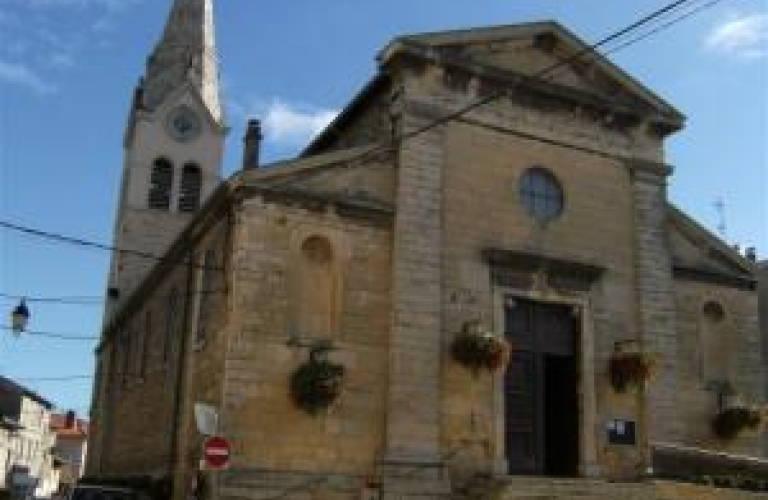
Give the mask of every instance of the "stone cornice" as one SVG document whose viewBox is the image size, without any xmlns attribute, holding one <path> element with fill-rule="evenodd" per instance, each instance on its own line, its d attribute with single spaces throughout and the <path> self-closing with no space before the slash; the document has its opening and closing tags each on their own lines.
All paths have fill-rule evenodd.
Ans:
<svg viewBox="0 0 768 500">
<path fill-rule="evenodd" d="M 494 248 L 490 247 L 482 249 L 481 254 L 483 260 L 490 265 L 496 267 L 505 267 L 534 272 L 545 272 L 549 274 L 562 276 L 589 282 L 593 282 L 600 278 L 605 271 L 605 267 L 578 261 L 554 257 L 518 250 Z"/>
<path fill-rule="evenodd" d="M 519 72 L 494 67 L 461 57 L 442 53 L 434 48 L 419 45 L 409 40 L 399 42 L 398 56 L 406 59 L 426 61 L 445 68 L 462 71 L 474 77 L 489 81 L 498 86 L 508 87 L 510 91 L 505 93 L 506 97 L 514 100 L 525 99 L 525 91 L 548 98 L 562 101 L 570 106 L 581 106 L 590 107 L 635 123 L 646 120 L 657 133 L 663 136 L 678 130 L 683 126 L 681 117 L 664 114 L 649 106 L 642 106 L 624 99 L 620 101 L 607 99 L 597 94 L 534 78 Z"/>
<path fill-rule="evenodd" d="M 663 179 L 671 175 L 674 169 L 671 165 L 644 159 L 636 158 L 630 158 L 625 160 L 626 166 L 636 175 L 642 176 L 648 179 L 657 178 Z"/>
<path fill-rule="evenodd" d="M 673 264 L 673 277 L 677 280 L 686 281 L 690 281 L 751 291 L 757 290 L 757 280 L 748 276 L 741 276 L 728 273 L 679 264 Z"/>
</svg>

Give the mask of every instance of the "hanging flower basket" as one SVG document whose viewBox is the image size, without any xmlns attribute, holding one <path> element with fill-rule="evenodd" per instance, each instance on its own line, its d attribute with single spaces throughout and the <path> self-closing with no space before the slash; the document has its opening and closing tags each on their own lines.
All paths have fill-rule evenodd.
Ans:
<svg viewBox="0 0 768 500">
<path fill-rule="evenodd" d="M 291 377 L 290 382 L 290 395 L 295 405 L 311 415 L 315 415 L 331 406 L 341 393 L 345 372 L 344 366 L 324 359 L 320 360 L 312 358 L 298 367 Z"/>
<path fill-rule="evenodd" d="M 733 439 L 741 432 L 746 429 L 755 429 L 759 427 L 762 420 L 762 416 L 759 410 L 743 406 L 737 406 L 724 409 L 714 419 L 712 423 L 713 431 L 716 436 L 722 439 Z"/>
<path fill-rule="evenodd" d="M 460 333 L 455 337 L 451 349 L 454 359 L 467 368 L 476 376 L 483 369 L 493 372 L 500 368 L 505 362 L 509 354 L 509 347 L 506 340 L 483 327 L 478 319 L 464 324 Z"/>
<path fill-rule="evenodd" d="M 611 384 L 616 392 L 622 393 L 626 392 L 629 387 L 637 387 L 642 385 L 650 378 L 655 362 L 655 356 L 646 353 L 636 352 L 616 352 L 612 356 L 609 362 L 609 372 Z"/>
</svg>

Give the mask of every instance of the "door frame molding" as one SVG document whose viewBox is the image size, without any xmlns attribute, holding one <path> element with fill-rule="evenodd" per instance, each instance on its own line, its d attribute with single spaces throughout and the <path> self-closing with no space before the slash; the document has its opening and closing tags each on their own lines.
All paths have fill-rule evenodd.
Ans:
<svg viewBox="0 0 768 500">
<path fill-rule="evenodd" d="M 576 334 L 578 339 L 577 360 L 580 377 L 578 386 L 579 398 L 579 457 L 578 472 L 581 477 L 598 477 L 602 475 L 602 469 L 598 460 L 597 433 L 600 426 L 598 422 L 595 363 L 595 348 L 594 329 L 589 298 L 583 295 L 570 295 L 562 294 L 550 289 L 542 290 L 523 290 L 492 284 L 492 291 L 494 310 L 493 318 L 495 331 L 505 334 L 505 300 L 510 299 L 526 299 L 543 303 L 563 305 L 580 308 L 580 327 Z M 493 377 L 494 388 L 495 444 L 496 455 L 494 459 L 497 474 L 506 475 L 508 468 L 505 446 L 505 437 L 506 427 L 505 423 L 504 370 L 499 370 Z"/>
</svg>

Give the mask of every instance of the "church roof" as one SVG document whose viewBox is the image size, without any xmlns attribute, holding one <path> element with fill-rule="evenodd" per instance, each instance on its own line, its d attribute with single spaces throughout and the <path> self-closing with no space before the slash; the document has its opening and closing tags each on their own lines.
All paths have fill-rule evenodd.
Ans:
<svg viewBox="0 0 768 500">
<path fill-rule="evenodd" d="M 757 264 L 744 257 L 735 249 L 731 247 L 673 205 L 668 203 L 667 214 L 667 227 L 671 249 L 673 270 L 676 278 L 706 282 L 750 290 L 754 290 L 757 282 Z"/>
</svg>

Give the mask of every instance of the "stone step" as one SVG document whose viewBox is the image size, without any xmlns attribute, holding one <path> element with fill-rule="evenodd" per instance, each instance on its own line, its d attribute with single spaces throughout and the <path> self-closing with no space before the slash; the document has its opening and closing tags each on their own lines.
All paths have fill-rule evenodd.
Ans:
<svg viewBox="0 0 768 500">
<path fill-rule="evenodd" d="M 634 482 L 617 482 L 593 479 L 567 479 L 540 477 L 513 476 L 472 485 L 471 500 L 768 500 L 768 493 L 751 492 L 732 489 L 725 489 L 670 481 L 654 480 Z"/>
</svg>

